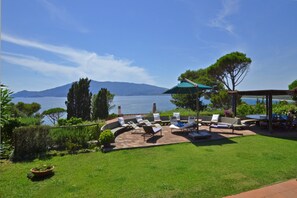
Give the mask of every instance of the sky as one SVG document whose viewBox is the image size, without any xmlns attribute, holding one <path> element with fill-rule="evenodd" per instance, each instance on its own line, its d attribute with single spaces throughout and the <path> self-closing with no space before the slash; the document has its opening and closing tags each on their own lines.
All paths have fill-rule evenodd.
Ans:
<svg viewBox="0 0 297 198">
<path fill-rule="evenodd" d="M 237 90 L 274 89 L 287 89 L 289 84 L 297 79 L 297 0 L 163 0 L 62 0 L 1 0 L 1 61 L 0 76 L 1 82 L 15 92 L 23 90 L 38 91 L 55 87 L 70 83 L 85 77 L 98 81 L 105 81 L 128 82 L 149 84 L 167 88 L 171 88 L 178 83 L 178 77 L 187 70 L 196 70 L 206 68 L 216 62 L 221 56 L 236 51 L 244 53 L 252 60 L 249 72 L 241 84 L 237 86 Z"/>
</svg>

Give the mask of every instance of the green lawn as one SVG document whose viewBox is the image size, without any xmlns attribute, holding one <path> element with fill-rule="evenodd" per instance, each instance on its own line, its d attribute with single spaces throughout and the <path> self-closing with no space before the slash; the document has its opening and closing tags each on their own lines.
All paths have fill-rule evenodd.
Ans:
<svg viewBox="0 0 297 198">
<path fill-rule="evenodd" d="M 261 136 L 244 137 L 194 144 L 188 143 L 150 148 L 117 151 L 104 154 L 100 152 L 59 157 L 54 157 L 50 160 L 19 163 L 0 163 L 0 197 L 220 197 L 253 189 L 277 182 L 297 177 L 297 139 L 284 139 Z M 47 180 L 33 182 L 26 177 L 30 168 L 43 163 L 50 163 L 56 166 L 55 175 Z"/>
</svg>

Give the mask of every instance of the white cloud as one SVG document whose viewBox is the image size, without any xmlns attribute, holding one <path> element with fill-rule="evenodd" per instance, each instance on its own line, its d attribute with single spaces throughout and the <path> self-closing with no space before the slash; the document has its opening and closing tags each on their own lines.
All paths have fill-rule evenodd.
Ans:
<svg viewBox="0 0 297 198">
<path fill-rule="evenodd" d="M 234 27 L 226 18 L 231 15 L 235 13 L 238 9 L 239 5 L 238 0 L 224 0 L 222 1 L 223 7 L 215 18 L 211 20 L 209 25 L 212 27 L 214 27 L 222 29 L 232 34 L 234 34 Z"/>
<path fill-rule="evenodd" d="M 8 42 L 20 46 L 37 49 L 43 51 L 50 52 L 51 57 L 53 55 L 57 56 L 66 62 L 68 64 L 62 64 L 55 62 L 47 61 L 35 56 L 31 56 L 22 54 L 15 54 L 7 52 L 2 53 L 3 60 L 9 63 L 25 67 L 47 76 L 55 76 L 59 75 L 72 81 L 76 80 L 80 77 L 87 77 L 91 79 L 103 81 L 114 81 L 133 82 L 140 83 L 155 84 L 153 78 L 148 74 L 146 70 L 138 66 L 133 66 L 133 61 L 115 58 L 113 55 L 108 55 L 102 56 L 92 52 L 61 46 L 52 45 L 38 42 L 24 39 L 2 33 L 2 41 Z"/>
<path fill-rule="evenodd" d="M 52 3 L 46 0 L 41 0 L 43 1 L 39 1 L 42 5 L 42 6 L 46 8 L 50 15 L 53 20 L 57 23 L 62 23 L 64 27 L 65 25 L 69 27 L 73 28 L 82 33 L 88 33 L 89 31 L 88 29 L 83 26 L 76 20 L 64 9 L 62 9 L 58 7 Z"/>
</svg>

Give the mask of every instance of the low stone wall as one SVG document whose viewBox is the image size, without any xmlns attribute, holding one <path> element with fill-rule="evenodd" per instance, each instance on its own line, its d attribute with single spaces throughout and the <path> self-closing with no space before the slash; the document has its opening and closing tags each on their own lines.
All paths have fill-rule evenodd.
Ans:
<svg viewBox="0 0 297 198">
<path fill-rule="evenodd" d="M 101 131 L 105 131 L 103 130 L 109 129 L 113 132 L 115 136 L 117 136 L 123 132 L 127 131 L 127 127 L 122 127 L 117 120 L 116 121 L 109 123 L 103 126 L 102 125 Z M 219 118 L 219 122 L 231 124 L 241 124 L 241 120 L 238 118 L 220 117 Z M 209 126 L 212 116 L 199 116 L 199 119 L 201 119 L 203 124 L 208 124 Z M 130 119 L 125 119 L 125 123 L 127 123 L 130 121 L 134 121 L 132 122 L 137 123 L 136 119 L 134 118 L 128 118 Z M 161 120 L 168 121 L 169 123 L 170 117 L 168 116 L 161 116 Z M 187 122 L 188 118 L 188 116 L 181 116 L 181 121 Z M 146 119 L 152 122 L 155 119 L 152 117 L 143 117 L 143 119 Z"/>
</svg>

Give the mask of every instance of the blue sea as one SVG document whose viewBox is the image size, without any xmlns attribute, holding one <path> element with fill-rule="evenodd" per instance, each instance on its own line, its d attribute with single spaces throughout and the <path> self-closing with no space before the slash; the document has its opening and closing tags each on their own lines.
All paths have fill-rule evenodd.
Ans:
<svg viewBox="0 0 297 198">
<path fill-rule="evenodd" d="M 121 112 L 124 114 L 136 114 L 140 113 L 142 114 L 152 112 L 153 103 L 156 103 L 157 111 L 164 111 L 173 109 L 176 107 L 170 102 L 171 98 L 171 95 L 155 95 L 151 96 L 115 96 L 112 104 L 116 106 L 112 109 L 111 109 L 110 113 L 118 113 L 118 106 L 121 106 Z M 41 110 L 38 112 L 42 113 L 45 110 L 52 108 L 59 107 L 66 109 L 65 101 L 68 99 L 65 97 L 38 97 L 30 98 L 16 97 L 18 98 L 13 98 L 12 102 L 16 103 L 20 101 L 26 103 L 38 102 L 41 106 Z M 241 99 L 249 104 L 256 104 L 256 98 L 243 98 Z M 205 104 L 209 104 L 209 101 L 204 99 L 203 102 Z M 46 118 L 43 123 L 50 124 Z M 274 103 L 280 100 L 273 100 Z"/>
</svg>

